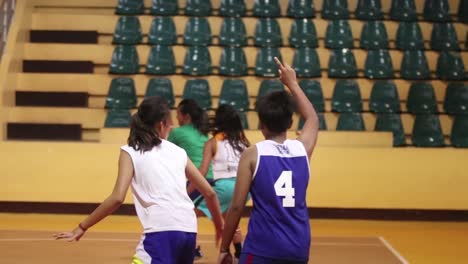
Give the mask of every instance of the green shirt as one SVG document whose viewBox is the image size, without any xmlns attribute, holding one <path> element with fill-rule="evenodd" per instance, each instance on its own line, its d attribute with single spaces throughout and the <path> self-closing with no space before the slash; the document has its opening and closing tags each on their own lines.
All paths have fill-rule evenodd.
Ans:
<svg viewBox="0 0 468 264">
<path fill-rule="evenodd" d="M 168 140 L 182 148 L 186 151 L 188 156 L 193 163 L 199 168 L 201 164 L 203 156 L 203 150 L 205 142 L 209 140 L 208 136 L 202 135 L 192 124 L 188 124 L 172 129 L 172 130 L 168 138 Z M 211 165 L 210 166 L 206 178 L 211 179 L 213 178 L 212 172 Z"/>
</svg>

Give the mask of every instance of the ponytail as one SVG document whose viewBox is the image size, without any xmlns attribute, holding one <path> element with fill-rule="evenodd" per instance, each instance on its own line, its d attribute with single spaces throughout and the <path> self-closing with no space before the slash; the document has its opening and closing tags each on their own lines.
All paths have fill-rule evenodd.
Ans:
<svg viewBox="0 0 468 264">
<path fill-rule="evenodd" d="M 169 108 L 165 100 L 160 97 L 149 97 L 142 102 L 137 111 L 132 117 L 130 128 L 130 133 L 128 139 L 128 145 L 132 147 L 137 151 L 145 152 L 151 150 L 154 146 L 158 146 L 162 142 L 157 131 L 155 129 L 155 124 L 167 119 L 169 112 Z"/>
</svg>

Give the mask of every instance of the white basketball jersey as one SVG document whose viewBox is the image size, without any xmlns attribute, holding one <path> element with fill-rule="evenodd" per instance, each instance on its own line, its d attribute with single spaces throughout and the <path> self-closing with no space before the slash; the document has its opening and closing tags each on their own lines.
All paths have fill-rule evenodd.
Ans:
<svg viewBox="0 0 468 264">
<path fill-rule="evenodd" d="M 131 147 L 127 145 L 121 147 L 121 149 L 127 152 L 132 158 L 134 169 L 134 176 L 131 183 L 136 211 L 139 218 L 144 229 L 144 233 L 166 231 L 197 232 L 197 223 L 196 216 L 193 210 L 194 206 L 186 191 L 186 176 L 185 172 L 187 161 L 187 154 L 183 149 L 168 141 L 162 140 L 161 144 L 149 151 L 145 152 L 136 151 Z"/>
<path fill-rule="evenodd" d="M 241 153 L 236 150 L 230 145 L 228 140 L 220 139 L 222 140 L 217 140 L 217 147 L 215 156 L 213 157 L 212 164 L 213 176 L 214 180 L 229 178 L 236 177 L 237 175 L 237 171 Z"/>
</svg>

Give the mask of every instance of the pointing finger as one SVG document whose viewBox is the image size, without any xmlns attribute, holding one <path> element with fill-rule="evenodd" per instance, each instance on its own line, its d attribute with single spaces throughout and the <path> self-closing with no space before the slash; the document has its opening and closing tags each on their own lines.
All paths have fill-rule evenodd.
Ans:
<svg viewBox="0 0 468 264">
<path fill-rule="evenodd" d="M 274 57 L 274 59 L 276 63 L 280 68 L 284 67 L 280 60 L 276 57 Z"/>
</svg>

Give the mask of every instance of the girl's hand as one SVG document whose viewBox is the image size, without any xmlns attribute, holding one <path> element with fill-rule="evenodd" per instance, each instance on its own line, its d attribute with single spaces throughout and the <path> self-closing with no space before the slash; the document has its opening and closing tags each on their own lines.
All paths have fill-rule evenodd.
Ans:
<svg viewBox="0 0 468 264">
<path fill-rule="evenodd" d="M 75 229 L 70 232 L 62 232 L 54 234 L 53 237 L 57 240 L 65 240 L 69 242 L 79 241 L 81 238 L 85 233 L 85 231 L 79 227 L 76 227 Z"/>
<path fill-rule="evenodd" d="M 286 63 L 282 64 L 277 57 L 274 57 L 274 59 L 279 68 L 278 70 L 280 75 L 279 78 L 283 84 L 290 88 L 294 85 L 297 84 L 296 72 L 295 71 L 291 66 Z"/>
</svg>

